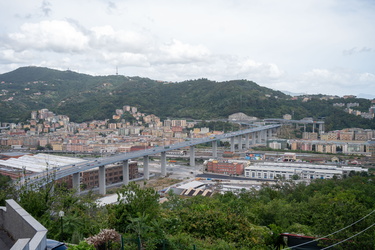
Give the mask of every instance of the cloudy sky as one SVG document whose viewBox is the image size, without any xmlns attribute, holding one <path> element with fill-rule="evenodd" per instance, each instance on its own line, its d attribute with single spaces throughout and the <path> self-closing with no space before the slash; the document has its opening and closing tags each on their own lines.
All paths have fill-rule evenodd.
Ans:
<svg viewBox="0 0 375 250">
<path fill-rule="evenodd" d="M 219 81 L 238 79 L 247 79 L 269 88 L 296 93 L 345 95 L 350 94 L 375 96 L 375 1 L 370 0 L 178 0 L 17 0 L 7 1 L 0 1 L 0 73 L 8 72 L 22 66 L 41 66 L 64 70 L 68 69 L 82 73 L 97 75 L 116 74 L 116 66 L 120 75 L 148 77 L 155 80 L 178 81 L 202 78 Z"/>
</svg>

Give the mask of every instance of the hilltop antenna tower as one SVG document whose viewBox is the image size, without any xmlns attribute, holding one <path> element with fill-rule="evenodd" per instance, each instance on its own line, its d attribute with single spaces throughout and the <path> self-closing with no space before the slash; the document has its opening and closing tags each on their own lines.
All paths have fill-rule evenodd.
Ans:
<svg viewBox="0 0 375 250">
<path fill-rule="evenodd" d="M 118 66 L 116 66 L 116 75 L 118 75 Z"/>
</svg>

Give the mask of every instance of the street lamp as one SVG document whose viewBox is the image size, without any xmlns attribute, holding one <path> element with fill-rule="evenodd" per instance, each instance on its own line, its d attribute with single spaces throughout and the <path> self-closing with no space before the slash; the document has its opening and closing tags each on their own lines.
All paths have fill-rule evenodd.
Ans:
<svg viewBox="0 0 375 250">
<path fill-rule="evenodd" d="M 63 223 L 64 211 L 59 211 L 59 215 L 61 223 L 61 233 L 60 240 L 63 241 Z"/>
</svg>

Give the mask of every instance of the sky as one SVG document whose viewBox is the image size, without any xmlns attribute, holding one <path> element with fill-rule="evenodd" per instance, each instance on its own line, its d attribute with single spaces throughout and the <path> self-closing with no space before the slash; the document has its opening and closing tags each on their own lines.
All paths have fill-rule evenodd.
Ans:
<svg viewBox="0 0 375 250">
<path fill-rule="evenodd" d="M 342 96 L 350 94 L 368 98 L 375 98 L 375 1 L 370 0 L 184 0 L 34 0 L 0 0 L 0 74 L 8 72 L 24 66 L 39 66 L 62 70 L 69 70 L 92 75 L 115 75 L 117 70 L 119 75 L 147 77 L 154 80 L 167 81 L 182 81 L 203 78 L 215 81 L 223 81 L 241 79 L 251 80 L 262 86 L 277 90 L 308 94 L 325 94 Z"/>
</svg>

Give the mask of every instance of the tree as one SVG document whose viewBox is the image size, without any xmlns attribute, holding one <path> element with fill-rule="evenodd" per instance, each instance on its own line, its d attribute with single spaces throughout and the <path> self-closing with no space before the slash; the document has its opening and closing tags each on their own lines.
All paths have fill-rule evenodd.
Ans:
<svg viewBox="0 0 375 250">
<path fill-rule="evenodd" d="M 118 204 L 114 204 L 108 207 L 110 214 L 110 225 L 115 228 L 120 232 L 124 233 L 127 229 L 127 225 L 131 222 L 128 218 L 135 218 L 139 217 L 143 214 L 148 219 L 157 217 L 160 209 L 159 200 L 159 194 L 152 188 L 140 188 L 140 186 L 133 182 L 128 185 L 123 187 L 117 191 L 118 199 Z"/>
<path fill-rule="evenodd" d="M 14 193 L 14 185 L 13 187 L 11 177 L 0 174 L 0 206 L 5 206 L 5 200 L 11 198 Z"/>
<path fill-rule="evenodd" d="M 146 237 L 147 233 L 152 230 L 152 227 L 146 224 L 149 222 L 148 214 L 147 216 L 145 213 L 138 213 L 138 215 L 136 218 L 128 217 L 129 223 L 126 228 L 126 231 L 134 233 L 137 237 L 141 245 L 142 243 L 142 238 L 145 237 Z"/>
</svg>

